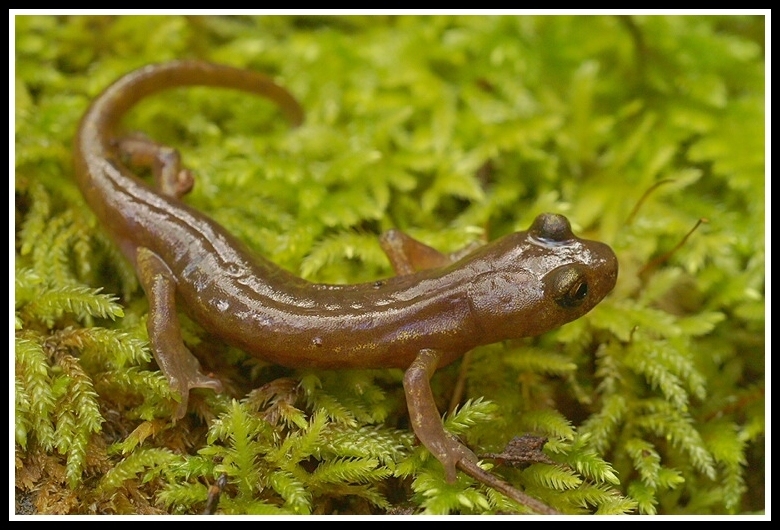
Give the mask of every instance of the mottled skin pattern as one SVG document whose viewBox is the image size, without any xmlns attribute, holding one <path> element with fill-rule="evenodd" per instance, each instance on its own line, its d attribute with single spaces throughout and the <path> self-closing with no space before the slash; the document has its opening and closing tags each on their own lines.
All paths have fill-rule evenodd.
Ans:
<svg viewBox="0 0 780 530">
<path fill-rule="evenodd" d="M 218 224 L 179 200 L 192 187 L 193 175 L 181 168 L 177 152 L 139 136 L 120 137 L 115 131 L 122 114 L 147 95 L 173 87 L 199 85 L 231 88 L 259 94 L 276 102 L 295 126 L 303 120 L 303 112 L 293 97 L 263 74 L 195 61 L 150 65 L 122 77 L 96 98 L 83 117 L 75 141 L 75 173 L 79 187 L 92 210 L 134 266 L 150 302 L 148 329 L 154 355 L 162 371 L 183 399 L 175 417 L 184 415 L 190 388 L 222 389 L 220 381 L 201 373 L 198 362 L 183 343 L 176 313 L 177 304 L 208 331 L 257 357 L 288 367 L 333 368 L 405 368 L 404 384 L 413 430 L 424 445 L 443 463 L 448 479 L 454 481 L 456 465 L 476 460 L 472 452 L 444 431 L 428 382 L 434 371 L 479 345 L 544 333 L 587 313 L 615 286 L 618 262 L 608 245 L 575 237 L 565 217 L 542 213 L 527 231 L 511 234 L 464 254 L 446 256 L 394 230 L 384 235 L 381 241 L 398 275 L 381 281 L 352 285 L 327 285 L 308 282 L 253 254 Z M 129 159 L 133 165 L 151 166 L 155 179 L 154 187 L 140 180 L 122 162 Z"/>
</svg>

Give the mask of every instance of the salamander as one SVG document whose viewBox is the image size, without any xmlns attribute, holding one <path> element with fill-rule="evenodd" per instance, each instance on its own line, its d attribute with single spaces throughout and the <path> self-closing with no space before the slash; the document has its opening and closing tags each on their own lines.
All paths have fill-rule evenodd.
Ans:
<svg viewBox="0 0 780 530">
<path fill-rule="evenodd" d="M 618 269 L 616 256 L 607 244 L 576 237 L 564 215 L 541 213 L 526 231 L 514 232 L 467 252 L 445 255 L 396 230 L 384 234 L 380 241 L 397 274 L 384 280 L 348 285 L 311 283 L 250 252 L 244 244 L 211 219 L 181 200 L 193 185 L 193 175 L 182 167 L 177 151 L 140 136 L 119 134 L 119 120 L 138 100 L 169 88 L 198 85 L 236 89 L 265 97 L 276 103 L 294 126 L 303 122 L 303 110 L 292 95 L 262 73 L 197 61 L 175 61 L 141 68 L 120 78 L 96 97 L 82 117 L 75 139 L 75 177 L 86 202 L 135 269 L 149 303 L 148 333 L 155 360 L 181 401 L 173 415 L 178 419 L 186 413 L 189 391 L 195 387 L 221 391 L 221 381 L 202 372 L 198 361 L 184 344 L 177 315 L 178 306 L 208 332 L 258 358 L 284 366 L 328 369 L 399 368 L 405 370 L 403 382 L 412 429 L 423 445 L 443 464 L 448 481 L 454 480 L 457 468 L 472 468 L 477 457 L 457 439 L 445 432 L 429 385 L 436 369 L 446 366 L 477 346 L 544 333 L 585 315 L 615 287 Z M 130 168 L 140 164 L 152 167 L 153 182 L 140 179 Z"/>
</svg>

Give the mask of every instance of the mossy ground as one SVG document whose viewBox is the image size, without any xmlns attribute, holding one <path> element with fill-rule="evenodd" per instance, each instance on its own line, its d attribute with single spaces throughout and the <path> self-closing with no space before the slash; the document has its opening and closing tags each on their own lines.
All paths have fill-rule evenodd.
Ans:
<svg viewBox="0 0 780 530">
<path fill-rule="evenodd" d="M 529 433 L 550 438 L 544 452 L 554 462 L 494 469 L 510 482 L 565 513 L 751 514 L 765 510 L 764 18 L 760 16 L 338 16 L 17 16 L 15 20 L 15 294 L 16 512 L 54 514 L 199 514 L 224 476 L 217 514 L 522 513 L 524 508 L 465 477 L 447 485 L 440 465 L 413 441 L 405 411 L 400 371 L 295 372 L 263 364 L 227 347 L 184 319 L 188 345 L 227 385 L 226 393 L 195 392 L 187 418 L 172 424 L 173 397 L 150 357 L 145 332 L 146 301 L 133 274 L 85 206 L 72 180 L 72 141 L 79 117 L 94 96 L 117 77 L 141 65 L 179 58 L 198 58 L 268 72 L 298 97 L 307 113 L 305 125 L 291 132 L 272 105 L 250 96 L 211 89 L 189 89 L 150 98 L 128 115 L 127 126 L 177 148 L 198 182 L 186 200 L 276 263 L 311 280 L 348 284 L 391 274 L 375 238 L 381 231 L 396 226 L 444 251 L 526 227 L 540 211 L 567 214 L 579 235 L 611 243 L 622 267 L 616 289 L 598 308 L 580 320 L 539 338 L 485 347 L 436 375 L 432 385 L 444 411 L 460 377 L 465 379 L 464 405 L 446 423 L 479 453 L 498 453 L 514 436 Z M 676 248 L 700 218 L 705 222 Z"/>
</svg>

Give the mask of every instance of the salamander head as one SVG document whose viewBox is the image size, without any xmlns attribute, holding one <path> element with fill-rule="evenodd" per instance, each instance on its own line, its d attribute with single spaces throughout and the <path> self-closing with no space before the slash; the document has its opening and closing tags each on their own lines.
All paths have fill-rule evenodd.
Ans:
<svg viewBox="0 0 780 530">
<path fill-rule="evenodd" d="M 511 234 L 488 245 L 478 252 L 479 257 L 491 263 L 490 269 L 475 276 L 469 287 L 470 304 L 479 326 L 490 342 L 507 339 L 538 335 L 556 328 L 585 314 L 601 301 L 615 286 L 618 270 L 617 258 L 611 248 L 603 243 L 578 238 L 573 233 L 569 222 L 564 216 L 555 214 L 540 214 L 527 231 Z"/>
</svg>

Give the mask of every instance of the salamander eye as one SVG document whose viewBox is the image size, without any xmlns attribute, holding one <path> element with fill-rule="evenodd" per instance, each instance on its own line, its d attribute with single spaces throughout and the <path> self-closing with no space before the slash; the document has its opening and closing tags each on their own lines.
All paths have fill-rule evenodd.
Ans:
<svg viewBox="0 0 780 530">
<path fill-rule="evenodd" d="M 552 295 L 556 303 L 560 306 L 566 308 L 578 307 L 588 297 L 589 289 L 587 278 L 581 266 L 577 264 L 573 264 L 565 267 L 561 267 L 551 273 L 551 279 Z"/>
<path fill-rule="evenodd" d="M 550 243 L 564 243 L 575 238 L 570 224 L 567 218 L 562 215 L 556 214 L 547 213 L 538 215 L 529 229 L 529 232 L 532 237 L 540 241 Z"/>
</svg>

